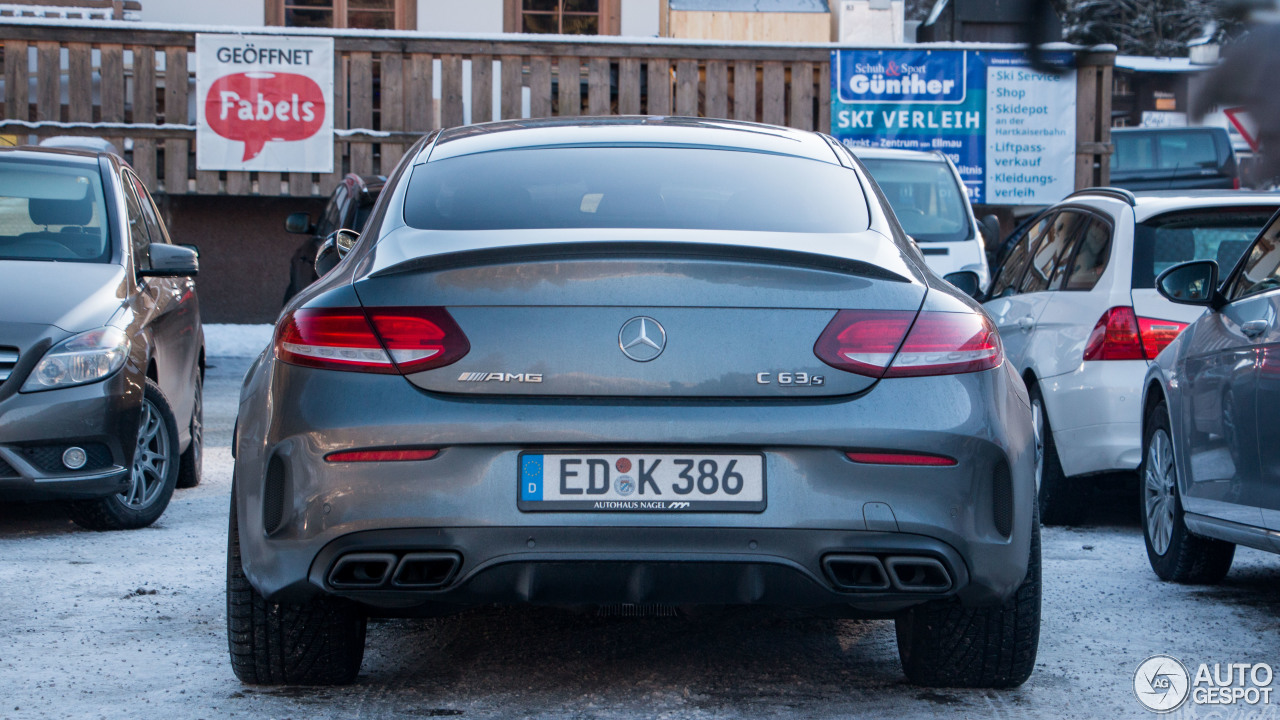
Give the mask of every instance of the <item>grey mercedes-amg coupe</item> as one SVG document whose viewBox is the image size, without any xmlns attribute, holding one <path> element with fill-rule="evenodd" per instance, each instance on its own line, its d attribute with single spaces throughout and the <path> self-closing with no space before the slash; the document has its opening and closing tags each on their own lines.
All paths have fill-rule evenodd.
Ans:
<svg viewBox="0 0 1280 720">
<path fill-rule="evenodd" d="M 418 143 L 390 177 L 361 238 L 347 231 L 319 253 L 332 269 L 285 307 L 272 345 L 249 369 L 240 400 L 228 554 L 228 631 L 233 669 L 249 683 L 340 683 L 358 674 L 368 616 L 432 616 L 479 605 L 636 606 L 762 605 L 852 617 L 895 618 L 905 674 L 925 685 L 1008 687 L 1024 683 L 1034 667 L 1040 620 L 1040 552 L 1034 500 L 1034 440 L 1027 394 L 981 307 L 929 270 L 863 166 L 826 135 L 728 121 L 637 117 L 502 122 L 434 132 Z"/>
</svg>

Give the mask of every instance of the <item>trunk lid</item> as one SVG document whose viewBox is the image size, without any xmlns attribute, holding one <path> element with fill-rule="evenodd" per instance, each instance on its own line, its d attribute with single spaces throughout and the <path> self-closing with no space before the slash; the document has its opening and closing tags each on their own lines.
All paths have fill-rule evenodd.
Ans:
<svg viewBox="0 0 1280 720">
<path fill-rule="evenodd" d="M 575 237 L 576 231 L 536 231 L 509 246 L 475 242 L 482 233 L 469 233 L 472 249 L 453 249 L 454 233 L 411 232 L 382 239 L 369 261 L 375 270 L 355 282 L 355 290 L 365 307 L 429 306 L 446 307 L 470 342 L 470 352 L 456 363 L 407 376 L 410 382 L 427 391 L 474 395 L 665 398 L 678 397 L 778 398 L 847 395 L 867 390 L 875 380 L 829 367 L 814 355 L 814 343 L 839 309 L 920 310 L 926 289 L 895 245 L 876 233 L 814 238 L 815 243 L 765 243 L 758 237 L 728 244 L 723 233 L 643 231 L 649 239 L 641 240 L 630 231 L 618 231 L 622 237 Z M 840 255 L 817 251 L 844 246 Z M 444 252 L 423 252 L 418 248 L 449 249 Z"/>
</svg>

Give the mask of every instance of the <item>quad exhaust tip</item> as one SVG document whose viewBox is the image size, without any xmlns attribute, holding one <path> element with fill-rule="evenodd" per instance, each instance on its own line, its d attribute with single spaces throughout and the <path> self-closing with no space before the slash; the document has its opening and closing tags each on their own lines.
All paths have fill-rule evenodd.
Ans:
<svg viewBox="0 0 1280 720">
<path fill-rule="evenodd" d="M 401 555 L 394 553 L 351 553 L 341 556 L 334 564 L 328 575 L 328 584 L 336 589 L 397 589 L 416 590 L 441 588 L 452 582 L 462 562 L 461 556 L 455 552 L 441 551 L 437 552 L 412 552 Z"/>
<path fill-rule="evenodd" d="M 936 593 L 950 590 L 953 583 L 950 575 L 944 564 L 935 558 L 920 556 L 892 556 L 882 559 L 872 555 L 832 554 L 822 558 L 822 567 L 833 584 L 840 590 L 859 592 L 881 592 L 892 591 L 912 593 Z"/>
</svg>

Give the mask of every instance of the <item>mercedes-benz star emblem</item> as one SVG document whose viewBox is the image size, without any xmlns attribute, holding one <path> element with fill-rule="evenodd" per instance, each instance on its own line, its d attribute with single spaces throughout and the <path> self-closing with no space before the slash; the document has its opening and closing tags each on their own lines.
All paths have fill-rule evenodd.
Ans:
<svg viewBox="0 0 1280 720">
<path fill-rule="evenodd" d="M 647 362 L 655 359 L 661 355 L 665 347 L 666 339 L 665 329 L 653 318 L 642 316 L 629 319 L 622 327 L 619 334 L 619 345 L 622 352 L 629 358 L 638 362 Z"/>
</svg>

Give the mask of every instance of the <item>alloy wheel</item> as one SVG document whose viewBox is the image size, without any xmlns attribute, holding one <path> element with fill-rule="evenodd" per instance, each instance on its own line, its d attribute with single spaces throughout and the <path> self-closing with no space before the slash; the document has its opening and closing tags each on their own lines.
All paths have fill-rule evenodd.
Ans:
<svg viewBox="0 0 1280 720">
<path fill-rule="evenodd" d="M 169 473 L 171 439 L 162 415 L 150 401 L 144 398 L 142 402 L 142 410 L 137 443 L 132 468 L 131 484 L 127 491 L 116 495 L 122 503 L 133 510 L 149 507 L 161 493 Z"/>
<path fill-rule="evenodd" d="M 1144 490 L 1145 525 L 1152 548 L 1157 555 L 1163 556 L 1168 550 L 1172 537 L 1174 521 L 1176 473 L 1170 437 L 1164 428 L 1157 428 L 1152 434 L 1148 448 L 1143 482 Z"/>
</svg>

